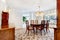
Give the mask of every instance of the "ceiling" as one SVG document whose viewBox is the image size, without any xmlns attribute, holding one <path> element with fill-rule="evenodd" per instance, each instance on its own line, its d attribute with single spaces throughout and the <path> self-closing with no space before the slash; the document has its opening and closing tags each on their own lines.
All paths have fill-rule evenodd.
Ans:
<svg viewBox="0 0 60 40">
<path fill-rule="evenodd" d="M 56 0 L 5 0 L 7 1 L 2 0 L 0 1 L 0 5 L 2 8 L 1 4 L 6 5 L 8 8 L 20 10 L 25 10 L 34 11 L 38 10 L 38 6 L 40 6 L 40 10 L 43 11 L 53 9 L 57 8 L 56 7 Z M 5 3 L 4 4 L 4 2 L 5 2 Z"/>
</svg>

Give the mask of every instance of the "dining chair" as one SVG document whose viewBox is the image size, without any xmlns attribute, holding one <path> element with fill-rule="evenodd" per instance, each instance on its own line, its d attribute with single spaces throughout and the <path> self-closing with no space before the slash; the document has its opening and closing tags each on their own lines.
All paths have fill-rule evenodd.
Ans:
<svg viewBox="0 0 60 40">
<path fill-rule="evenodd" d="M 46 33 L 49 29 L 49 21 L 47 19 L 46 24 Z"/>
<path fill-rule="evenodd" d="M 38 20 L 34 20 L 34 24 L 38 24 Z"/>
<path fill-rule="evenodd" d="M 35 28 L 37 29 L 35 30 L 40 30 L 42 36 L 42 31 L 43 29 L 45 33 L 44 26 L 45 28 L 45 20 L 42 20 L 40 26 Z"/>
<path fill-rule="evenodd" d="M 41 20 L 41 32 L 44 31 L 45 33 L 44 27 L 45 29 L 45 20 Z"/>
<path fill-rule="evenodd" d="M 34 20 L 30 20 L 30 24 L 34 24 Z"/>
<path fill-rule="evenodd" d="M 38 29 L 41 33 L 42 36 L 42 27 L 40 26 L 38 27 L 36 27 L 36 33 L 39 31 L 37 31 Z"/>
<path fill-rule="evenodd" d="M 29 35 L 29 31 L 33 31 L 33 26 L 32 28 L 29 24 L 29 21 L 27 19 L 26 24 L 26 33 L 27 31 Z"/>
</svg>

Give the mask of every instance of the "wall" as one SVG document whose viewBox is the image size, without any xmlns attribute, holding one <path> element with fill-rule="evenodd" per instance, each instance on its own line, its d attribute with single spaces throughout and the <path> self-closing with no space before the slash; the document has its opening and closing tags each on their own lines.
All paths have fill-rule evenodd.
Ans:
<svg viewBox="0 0 60 40">
<path fill-rule="evenodd" d="M 27 15 L 26 14 L 29 14 L 30 15 L 30 20 L 35 20 L 36 19 L 35 12 L 34 11 L 30 12 L 29 10 L 28 12 L 26 10 L 24 10 L 26 12 L 20 11 L 20 9 L 14 9 L 12 8 L 12 9 L 10 9 L 10 11 L 9 11 L 9 26 L 11 27 L 12 26 L 17 28 L 24 28 L 25 26 L 23 26 L 23 21 L 22 21 L 23 14 Z M 46 14 L 48 15 L 51 14 L 50 12 L 47 11 L 47 12 L 44 12 L 44 14 Z M 39 20 L 39 23 L 40 23 L 40 20 L 42 20 L 42 18 L 41 17 L 42 15 L 39 16 L 38 20 Z M 54 11 L 52 15 L 54 14 Z M 1 17 L 0 17 L 0 20 L 1 20 Z M 1 24 L 1 21 L 0 24 Z M 1 13 L 0 14 L 1 15 Z M 48 12 L 48 13 L 47 13 Z"/>
<path fill-rule="evenodd" d="M 22 27 L 22 13 L 20 13 L 20 11 L 16 9 L 11 8 L 9 12 L 9 24 L 10 26 L 9 27 L 13 26 L 14 27 L 18 28 Z M 1 15 L 3 10 L 5 10 L 6 6 L 7 5 L 0 0 L 0 29 L 1 27 Z"/>
<path fill-rule="evenodd" d="M 4 8 L 3 5 L 2 1 L 0 0 L 0 29 L 1 27 L 1 16 L 3 8 Z"/>
<path fill-rule="evenodd" d="M 26 4 L 24 3 L 24 1 L 19 0 L 18 2 L 17 0 L 13 0 L 12 2 L 11 0 L 8 0 L 7 3 L 9 3 L 7 5 L 5 3 L 2 2 L 2 0 L 0 0 L 0 25 L 1 25 L 1 12 L 2 12 L 2 10 L 4 10 L 6 6 L 7 7 L 8 6 L 9 9 L 11 10 L 9 11 L 9 25 L 10 25 L 10 28 L 12 26 L 16 27 L 16 28 L 21 28 L 23 26 L 22 24 L 24 23 L 22 22 L 22 16 L 24 13 L 26 13 L 26 12 L 32 15 L 30 16 L 30 19 L 34 19 L 35 20 L 36 19 L 36 16 L 34 15 L 38 5 L 37 5 L 38 4 L 38 0 L 37 3 L 33 3 L 36 2 L 36 0 L 35 1 L 30 1 L 30 0 L 29 1 L 27 0 L 25 2 L 27 2 L 28 1 L 28 3 Z M 43 0 L 41 1 L 41 5 L 40 6 L 42 7 L 40 9 L 44 11 L 45 10 L 45 7 L 47 8 L 46 10 L 48 9 L 48 6 L 45 6 L 45 5 L 49 5 L 49 9 L 51 9 L 51 8 L 55 8 L 56 5 L 55 5 L 56 2 L 55 2 L 56 0 L 53 1 L 50 0 L 50 2 L 49 1 L 48 2 Z M 49 5 L 49 4 L 51 4 L 50 2 L 52 2 L 52 5 Z M 20 5 L 20 3 L 24 5 Z M 41 18 L 38 19 L 39 21 Z M 32 4 L 30 4 L 32 2 Z M 32 5 L 34 5 L 33 7 Z M 27 11 L 26 9 L 28 9 Z M 48 13 L 47 11 L 46 12 Z M 48 3 L 50 3 L 48 4 Z M 17 4 L 15 5 L 15 4 Z M 32 7 L 30 8 L 30 7 Z M 31 10 L 29 11 L 29 10 Z M 24 12 L 24 11 L 26 11 Z M 21 2 L 22 2 L 22 3 Z M 47 2 L 47 3 L 46 3 Z M 44 4 L 45 3 L 45 4 Z M 19 4 L 19 5 L 18 5 Z M 29 4 L 30 4 L 30 5 Z M 28 6 L 29 5 L 29 6 Z M 20 8 L 20 9 L 19 9 Z M 25 8 L 25 9 L 24 8 Z M 22 9 L 23 9 L 23 10 Z M 1 27 L 1 26 L 0 27 Z"/>
<path fill-rule="evenodd" d="M 22 13 L 18 10 L 12 8 L 10 12 L 9 13 L 9 25 L 12 26 L 16 27 L 17 28 L 21 28 L 22 26 Z"/>
</svg>

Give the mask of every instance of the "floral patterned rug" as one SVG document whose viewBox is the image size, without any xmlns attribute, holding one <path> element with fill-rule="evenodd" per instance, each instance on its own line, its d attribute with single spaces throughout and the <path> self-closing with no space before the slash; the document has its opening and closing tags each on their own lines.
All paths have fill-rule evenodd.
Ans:
<svg viewBox="0 0 60 40">
<path fill-rule="evenodd" d="M 26 32 L 25 34 L 25 29 L 16 29 L 15 34 L 15 40 L 54 40 L 54 30 L 53 29 L 49 29 L 49 31 L 47 32 L 43 32 L 41 36 L 41 33 L 39 32 L 36 34 L 32 33 L 34 32 L 29 32 L 29 36 Z"/>
</svg>

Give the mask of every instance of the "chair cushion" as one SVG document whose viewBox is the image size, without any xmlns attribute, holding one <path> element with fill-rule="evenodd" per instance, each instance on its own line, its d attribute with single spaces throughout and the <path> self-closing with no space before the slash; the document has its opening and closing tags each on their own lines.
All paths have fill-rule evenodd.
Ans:
<svg viewBox="0 0 60 40">
<path fill-rule="evenodd" d="M 33 29 L 33 27 L 29 27 L 29 29 Z"/>
</svg>

